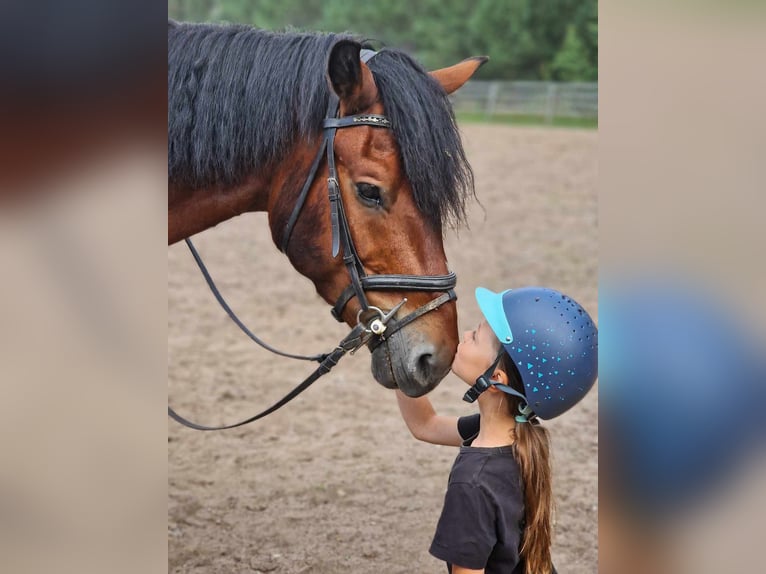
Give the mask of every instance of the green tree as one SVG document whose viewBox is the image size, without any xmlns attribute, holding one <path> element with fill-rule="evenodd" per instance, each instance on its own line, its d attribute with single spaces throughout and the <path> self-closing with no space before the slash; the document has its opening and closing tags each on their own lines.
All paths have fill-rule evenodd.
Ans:
<svg viewBox="0 0 766 574">
<path fill-rule="evenodd" d="M 249 24 L 266 29 L 282 29 L 290 27 L 301 29 L 316 29 L 316 23 L 320 20 L 322 11 L 322 0 L 259 0 L 255 3 L 251 0 L 218 0 L 218 5 L 213 14 L 214 19 Z"/>
<path fill-rule="evenodd" d="M 544 80 L 553 79 L 552 63 L 565 39 L 567 28 L 578 16 L 583 19 L 590 13 L 583 9 L 583 3 L 573 0 L 479 0 L 467 25 L 474 45 L 478 52 L 490 55 L 491 61 L 481 72 L 484 78 Z M 595 4 L 595 0 L 587 0 L 586 4 Z"/>
<path fill-rule="evenodd" d="M 581 40 L 587 56 L 587 60 L 591 68 L 590 76 L 586 79 L 592 80 L 596 80 L 598 75 L 597 71 L 598 67 L 598 7 L 595 1 L 591 0 L 582 4 L 575 15 L 574 21 L 579 39 Z"/>
<path fill-rule="evenodd" d="M 168 16 L 179 21 L 205 21 L 210 20 L 216 7 L 221 3 L 220 0 L 168 0 Z"/>
<path fill-rule="evenodd" d="M 374 3 L 350 3 L 346 0 L 168 0 L 169 16 L 180 20 L 241 22 L 267 29 L 291 28 L 339 32 L 351 32 L 371 40 L 378 40 L 388 46 L 404 49 L 413 54 L 429 69 L 446 66 L 470 56 L 489 55 L 490 63 L 481 69 L 477 77 L 482 79 L 543 80 L 549 79 L 588 81 L 597 79 L 598 30 L 597 0 L 416 0 L 378 0 Z"/>
<path fill-rule="evenodd" d="M 563 43 L 561 48 L 556 55 L 552 63 L 553 76 L 555 80 L 566 81 L 587 81 L 595 79 L 595 70 L 588 60 L 588 56 L 586 48 L 584 44 L 578 35 L 575 26 L 569 26 Z"/>
</svg>

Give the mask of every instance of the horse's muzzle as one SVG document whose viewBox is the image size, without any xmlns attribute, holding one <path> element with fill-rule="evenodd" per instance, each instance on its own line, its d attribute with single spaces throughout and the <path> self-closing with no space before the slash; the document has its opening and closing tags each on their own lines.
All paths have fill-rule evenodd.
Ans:
<svg viewBox="0 0 766 574">
<path fill-rule="evenodd" d="M 424 339 L 423 334 L 405 329 L 394 334 L 374 350 L 372 354 L 371 367 L 372 373 L 377 382 L 387 388 L 398 388 L 410 397 L 418 397 L 426 394 L 435 388 L 449 371 L 453 355 L 447 351 Z"/>
</svg>

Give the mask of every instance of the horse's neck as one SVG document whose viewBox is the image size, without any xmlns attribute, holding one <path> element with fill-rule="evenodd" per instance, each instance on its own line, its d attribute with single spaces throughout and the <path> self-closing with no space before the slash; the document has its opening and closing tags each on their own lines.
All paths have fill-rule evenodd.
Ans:
<svg viewBox="0 0 766 574">
<path fill-rule="evenodd" d="M 190 191 L 170 184 L 168 191 L 168 245 L 177 242 L 243 213 L 251 211 L 265 211 L 268 205 L 270 182 L 270 174 L 263 173 L 249 176 L 240 184 L 234 186 L 218 187 L 210 186 Z"/>
<path fill-rule="evenodd" d="M 193 190 L 189 190 L 170 184 L 168 191 L 168 244 L 172 244 L 243 213 L 257 211 L 270 211 L 270 219 L 286 221 L 293 209 L 295 201 L 309 174 L 311 163 L 317 152 L 318 145 L 308 146 L 299 143 L 293 151 L 287 154 L 282 162 L 268 168 L 262 167 L 248 177 L 240 184 L 229 186 L 209 186 Z"/>
</svg>

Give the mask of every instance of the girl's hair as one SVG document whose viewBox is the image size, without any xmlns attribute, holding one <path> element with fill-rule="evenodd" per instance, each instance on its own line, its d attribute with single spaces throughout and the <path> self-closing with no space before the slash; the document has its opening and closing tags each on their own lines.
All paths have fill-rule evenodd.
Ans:
<svg viewBox="0 0 766 574">
<path fill-rule="evenodd" d="M 525 574 L 550 574 L 552 570 L 552 561 L 551 557 L 553 500 L 551 478 L 549 435 L 547 429 L 541 426 L 537 418 L 533 418 L 529 422 L 516 424 L 515 428 L 511 433 L 514 440 L 514 455 L 520 467 L 524 486 L 525 514 L 525 524 L 522 535 L 521 555 L 525 562 Z M 502 370 L 508 375 L 510 386 L 519 392 L 523 392 L 523 384 L 513 361 L 508 354 L 504 352 L 498 366 Z M 519 415 L 518 406 L 523 400 L 508 394 L 511 416 Z"/>
</svg>

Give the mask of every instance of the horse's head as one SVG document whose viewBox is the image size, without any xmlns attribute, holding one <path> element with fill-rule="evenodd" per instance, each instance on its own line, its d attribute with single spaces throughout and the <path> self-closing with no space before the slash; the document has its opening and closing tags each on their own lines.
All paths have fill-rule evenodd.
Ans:
<svg viewBox="0 0 766 574">
<path fill-rule="evenodd" d="M 339 101 L 338 117 L 377 115 L 389 118 L 391 129 L 365 123 L 337 130 L 332 146 L 341 198 L 341 227 L 345 216 L 353 245 L 365 275 L 396 275 L 428 277 L 448 275 L 449 271 L 442 240 L 442 224 L 446 216 L 461 217 L 466 191 L 472 191 L 472 178 L 445 95 L 462 86 L 486 59 L 478 57 L 428 75 L 398 52 L 377 54 L 369 66 L 360 60 L 360 44 L 342 39 L 331 50 L 327 65 L 328 82 Z M 392 334 L 372 351 L 372 373 L 378 382 L 388 388 L 398 387 L 409 396 L 420 396 L 432 390 L 448 372 L 458 343 L 456 306 L 451 299 Z M 328 193 L 328 169 L 325 164 L 314 179 L 304 205 L 284 247 L 295 268 L 313 281 L 319 294 L 339 311 L 339 317 L 353 327 L 367 316 L 357 295 L 339 306 L 335 303 L 351 282 L 346 250 L 341 244 L 338 255 L 333 257 L 333 234 Z M 444 294 L 408 287 L 403 290 L 364 290 L 368 304 L 386 311 L 407 300 L 396 315 L 400 319 Z M 269 212 L 275 241 L 280 245 L 292 205 L 284 205 L 280 197 L 272 197 Z M 315 149 L 296 150 L 301 165 L 309 164 Z M 403 93 L 410 94 L 407 101 L 402 101 Z M 286 181 L 295 176 L 285 174 Z"/>
</svg>

